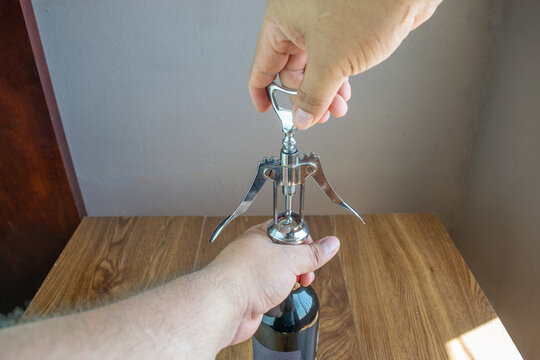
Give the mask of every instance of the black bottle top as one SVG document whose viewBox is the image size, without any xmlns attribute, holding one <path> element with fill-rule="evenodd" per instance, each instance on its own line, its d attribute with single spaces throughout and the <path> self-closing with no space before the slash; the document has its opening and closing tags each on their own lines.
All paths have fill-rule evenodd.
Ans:
<svg viewBox="0 0 540 360">
<path fill-rule="evenodd" d="M 314 291 L 311 286 L 303 287 L 297 285 L 287 298 L 280 304 L 266 313 L 263 317 L 262 322 L 277 332 L 284 333 L 292 333 L 297 332 L 305 328 L 314 323 L 318 318 L 318 300 Z"/>
<path fill-rule="evenodd" d="M 312 287 L 302 287 L 297 283 L 287 298 L 280 304 L 265 314 L 253 340 L 254 360 L 316 360 L 319 328 L 319 306 L 317 297 Z"/>
</svg>

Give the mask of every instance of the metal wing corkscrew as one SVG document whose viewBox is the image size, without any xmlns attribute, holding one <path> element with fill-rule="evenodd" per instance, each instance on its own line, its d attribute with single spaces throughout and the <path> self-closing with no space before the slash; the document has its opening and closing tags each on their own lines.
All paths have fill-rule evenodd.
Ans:
<svg viewBox="0 0 540 360">
<path fill-rule="evenodd" d="M 282 144 L 279 160 L 273 158 L 264 160 L 259 163 L 256 175 L 248 192 L 233 213 L 223 220 L 214 231 L 209 242 L 214 241 L 226 225 L 247 210 L 267 180 L 272 180 L 274 187 L 274 202 L 273 219 L 268 228 L 268 234 L 276 243 L 291 244 L 299 244 L 305 241 L 309 233 L 309 228 L 303 217 L 304 209 L 304 195 L 305 179 L 311 176 L 330 200 L 348 210 L 365 223 L 357 211 L 344 202 L 341 198 L 333 189 L 324 175 L 319 157 L 313 153 L 300 157 L 296 147 L 296 142 L 294 135 L 296 131 L 292 121 L 292 110 L 281 107 L 277 102 L 276 95 L 278 91 L 288 95 L 296 95 L 296 91 L 282 87 L 272 82 L 267 89 L 273 108 L 281 123 L 282 130 L 285 135 Z M 285 197 L 285 211 L 278 211 L 278 191 Z M 297 199 L 298 207 L 297 211 L 293 210 L 294 199 Z"/>
</svg>

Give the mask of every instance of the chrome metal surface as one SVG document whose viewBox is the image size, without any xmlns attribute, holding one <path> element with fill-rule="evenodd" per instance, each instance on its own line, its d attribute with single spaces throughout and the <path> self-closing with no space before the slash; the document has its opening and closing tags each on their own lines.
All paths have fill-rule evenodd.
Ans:
<svg viewBox="0 0 540 360">
<path fill-rule="evenodd" d="M 273 158 L 269 159 L 265 159 L 259 163 L 256 175 L 249 190 L 237 208 L 226 218 L 222 221 L 214 231 L 209 242 L 214 242 L 215 240 L 226 225 L 234 219 L 244 213 L 249 207 L 267 180 L 265 174 L 272 170 L 276 173 L 279 167 L 279 162 Z"/>
<path fill-rule="evenodd" d="M 299 207 L 299 209 L 300 216 L 303 220 L 304 210 L 304 204 L 305 188 L 305 184 L 301 184 L 300 187 Z"/>
<path fill-rule="evenodd" d="M 273 241 L 277 243 L 291 245 L 298 245 L 303 243 L 307 238 L 309 234 L 309 225 L 302 219 L 298 213 L 294 212 L 293 211 L 289 217 L 286 212 L 282 212 L 277 215 L 277 220 L 270 223 L 267 230 L 268 234 Z"/>
<path fill-rule="evenodd" d="M 282 125 L 282 131 L 286 134 L 292 132 L 295 130 L 292 119 L 292 110 L 281 107 L 277 102 L 277 97 L 276 99 L 277 92 L 281 92 L 285 94 L 294 96 L 297 94 L 297 90 L 287 88 L 280 86 L 275 83 L 271 83 L 267 88 L 267 91 L 271 101 L 273 109 L 280 120 Z"/>
<path fill-rule="evenodd" d="M 329 183 L 322 169 L 319 157 L 313 153 L 309 155 L 305 155 L 301 160 L 303 162 L 308 162 L 312 163 L 316 165 L 316 169 L 311 175 L 312 177 L 331 201 L 343 207 L 348 210 L 356 216 L 365 224 L 364 220 L 357 211 L 344 202 L 338 194 L 334 190 Z"/>
</svg>

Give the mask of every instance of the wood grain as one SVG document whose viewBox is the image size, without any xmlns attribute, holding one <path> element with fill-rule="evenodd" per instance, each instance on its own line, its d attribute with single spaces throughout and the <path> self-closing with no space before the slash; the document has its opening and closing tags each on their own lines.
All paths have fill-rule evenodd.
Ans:
<svg viewBox="0 0 540 360">
<path fill-rule="evenodd" d="M 445 344 L 450 340 L 495 318 L 495 313 L 444 229 L 433 214 L 402 214 L 398 215 L 371 215 L 366 218 L 367 225 L 352 221 L 350 217 L 335 216 L 337 235 L 343 239 L 340 254 L 346 283 L 363 350 L 366 359 L 448 359 Z"/>
<path fill-rule="evenodd" d="M 362 359 L 358 334 L 356 330 L 338 255 L 322 268 L 317 271 L 315 280 L 312 285 L 316 292 L 320 303 L 320 323 L 319 348 L 317 354 L 318 360 L 335 359 Z M 327 216 L 307 216 L 306 220 L 310 227 L 310 233 L 313 239 L 317 240 L 326 236 L 335 235 L 336 231 L 332 217 Z"/>
<path fill-rule="evenodd" d="M 16 306 L 24 306 L 24 302 L 32 298 L 80 221 L 73 193 L 70 187 L 45 99 L 19 1 L 5 0 L 0 3 L 0 191 L 0 313 L 9 312 Z"/>
<path fill-rule="evenodd" d="M 141 217 L 119 218 L 90 218 L 86 217 L 82 222 L 55 264 L 25 313 L 26 318 L 61 312 L 68 312 L 123 298 L 135 293 L 164 282 L 172 278 L 193 270 L 194 261 L 200 240 L 204 217 Z"/>
<path fill-rule="evenodd" d="M 318 272 L 314 283 L 321 305 L 321 323 L 318 359 L 449 359 L 445 345 L 454 338 L 460 340 L 463 334 L 497 317 L 495 313 L 442 226 L 434 215 L 426 214 L 366 215 L 367 225 L 363 225 L 351 216 L 337 216 L 307 217 L 314 239 L 331 234 L 339 235 L 342 245 L 339 255 Z M 249 227 L 265 221 L 267 217 L 241 217 L 230 224 L 213 245 L 207 242 L 213 230 L 222 219 L 195 217 L 137 217 L 133 218 L 85 218 L 68 244 L 27 310 L 28 317 L 81 308 L 121 298 L 207 264 L 231 241 Z M 221 360 L 252 358 L 251 340 L 223 350 L 217 358 Z M 501 324 L 505 341 L 514 347 Z M 484 338 L 495 347 L 499 340 Z"/>
</svg>

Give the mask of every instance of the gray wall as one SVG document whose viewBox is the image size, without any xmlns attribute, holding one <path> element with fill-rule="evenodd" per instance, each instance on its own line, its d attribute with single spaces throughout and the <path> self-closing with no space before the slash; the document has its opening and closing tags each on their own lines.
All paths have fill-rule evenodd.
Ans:
<svg viewBox="0 0 540 360">
<path fill-rule="evenodd" d="M 480 128 L 475 143 L 467 180 L 464 201 L 453 237 L 465 259 L 499 315 L 525 359 L 540 359 L 540 208 L 540 3 L 536 0 L 504 0 L 501 12 L 502 16 L 494 51 L 492 71 Z"/>
<path fill-rule="evenodd" d="M 277 120 L 272 114 L 259 115 L 252 107 L 247 90 L 247 78 L 265 5 L 265 1 L 196 1 L 168 0 L 158 2 L 147 0 L 41 0 L 33 2 L 54 88 L 77 174 L 89 215 L 223 215 L 233 208 L 247 189 L 257 163 L 262 157 L 277 154 L 281 138 Z M 300 150 L 319 153 L 329 179 L 347 201 L 362 212 L 396 212 L 433 211 L 448 225 L 460 198 L 463 175 L 480 111 L 492 38 L 490 0 L 453 0 L 444 2 L 437 14 L 425 25 L 413 33 L 390 59 L 378 67 L 352 79 L 353 93 L 348 116 L 317 127 L 297 136 Z M 307 211 L 312 214 L 341 212 L 311 185 L 308 189 Z M 270 214 L 270 194 L 267 190 L 254 206 L 250 214 Z"/>
</svg>

